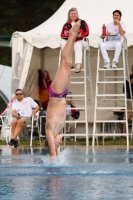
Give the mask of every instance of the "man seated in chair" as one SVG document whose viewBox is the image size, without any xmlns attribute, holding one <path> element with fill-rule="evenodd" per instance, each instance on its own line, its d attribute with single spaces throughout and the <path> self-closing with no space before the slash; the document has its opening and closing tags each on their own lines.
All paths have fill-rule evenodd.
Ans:
<svg viewBox="0 0 133 200">
<path fill-rule="evenodd" d="M 24 98 L 23 90 L 19 89 L 18 88 L 15 92 L 16 97 L 16 101 L 13 103 L 12 108 L 12 116 L 13 118 L 11 124 L 12 138 L 8 144 L 8 145 L 16 147 L 20 145 L 19 144 L 17 138 L 21 132 L 23 126 L 31 125 L 32 120 L 31 122 L 33 116 L 38 112 L 39 108 L 38 104 L 31 98 L 29 97 Z"/>
<path fill-rule="evenodd" d="M 126 27 L 125 23 L 121 21 L 121 17 L 122 15 L 121 11 L 117 10 L 113 11 L 113 22 L 110 23 L 106 25 L 106 31 L 107 41 L 103 43 L 100 44 L 100 47 L 101 51 L 104 61 L 104 68 L 110 69 L 110 60 L 108 56 L 107 49 L 114 49 L 115 51 L 114 57 L 112 63 L 112 68 L 117 68 L 117 66 L 119 58 L 122 48 L 124 39 L 123 37 L 125 33 L 126 29 Z"/>
</svg>

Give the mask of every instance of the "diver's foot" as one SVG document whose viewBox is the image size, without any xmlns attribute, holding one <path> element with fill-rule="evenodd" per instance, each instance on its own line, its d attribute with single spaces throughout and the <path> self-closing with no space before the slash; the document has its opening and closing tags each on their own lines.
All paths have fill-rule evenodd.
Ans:
<svg viewBox="0 0 133 200">
<path fill-rule="evenodd" d="M 79 29 L 81 24 L 81 20 L 78 20 L 74 25 L 69 31 L 69 36 L 73 36 L 75 39 L 77 37 Z"/>
</svg>

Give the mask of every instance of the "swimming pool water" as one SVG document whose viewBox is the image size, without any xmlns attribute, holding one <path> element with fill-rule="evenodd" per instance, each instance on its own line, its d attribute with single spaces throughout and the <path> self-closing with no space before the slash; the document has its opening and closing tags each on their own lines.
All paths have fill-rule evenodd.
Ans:
<svg viewBox="0 0 133 200">
<path fill-rule="evenodd" d="M 54 164 L 51 164 L 49 158 L 48 151 L 43 149 L 11 149 L 8 147 L 0 150 L 0 200 L 17 200 L 15 199 L 36 200 L 82 200 L 95 199 L 93 200 L 120 199 L 133 199 L 133 149 L 128 150 L 121 148 L 97 148 L 95 149 L 81 148 L 74 146 L 74 147 L 63 149 L 61 153 L 56 160 Z"/>
</svg>

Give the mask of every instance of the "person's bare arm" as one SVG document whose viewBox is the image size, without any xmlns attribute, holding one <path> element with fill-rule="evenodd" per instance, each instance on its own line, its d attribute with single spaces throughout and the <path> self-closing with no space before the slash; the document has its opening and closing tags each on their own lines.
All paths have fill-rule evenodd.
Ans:
<svg viewBox="0 0 133 200">
<path fill-rule="evenodd" d="M 35 115 L 38 111 L 39 110 L 39 106 L 36 106 L 34 110 L 32 112 L 31 117 L 35 116 Z"/>
<path fill-rule="evenodd" d="M 56 150 L 56 155 L 58 156 L 60 153 L 60 146 L 58 146 Z"/>
<path fill-rule="evenodd" d="M 123 35 L 125 34 L 125 32 L 122 27 L 120 23 L 119 19 L 115 19 L 114 21 L 118 26 L 120 35 L 124 36 Z"/>
<path fill-rule="evenodd" d="M 45 128 L 46 132 L 46 135 L 47 139 L 50 152 L 50 159 L 51 163 L 55 163 L 54 162 L 56 158 L 56 152 L 57 154 L 56 150 L 54 138 L 52 134 L 51 135 L 51 130 L 47 129 L 47 127 L 45 127 L 46 129 Z"/>
<path fill-rule="evenodd" d="M 106 36 L 108 36 L 112 33 L 109 32 L 107 32 Z"/>
<path fill-rule="evenodd" d="M 18 119 L 22 118 L 20 117 L 22 116 L 18 115 L 19 114 L 15 111 L 17 110 L 12 110 L 12 116 L 17 118 Z"/>
</svg>

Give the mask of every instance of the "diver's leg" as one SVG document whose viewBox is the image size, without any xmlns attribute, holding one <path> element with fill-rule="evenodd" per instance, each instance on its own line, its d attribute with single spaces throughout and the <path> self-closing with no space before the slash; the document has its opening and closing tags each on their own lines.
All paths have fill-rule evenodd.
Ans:
<svg viewBox="0 0 133 200">
<path fill-rule="evenodd" d="M 72 29 L 69 32 L 69 37 L 64 48 L 62 52 L 61 58 L 61 62 L 59 67 L 56 73 L 54 80 L 52 84 L 52 87 L 55 92 L 60 94 L 61 93 L 67 88 L 69 87 L 71 78 L 71 64 L 73 49 L 74 44 L 76 37 L 77 37 L 80 26 L 80 20 L 77 22 L 76 22 Z"/>
</svg>

